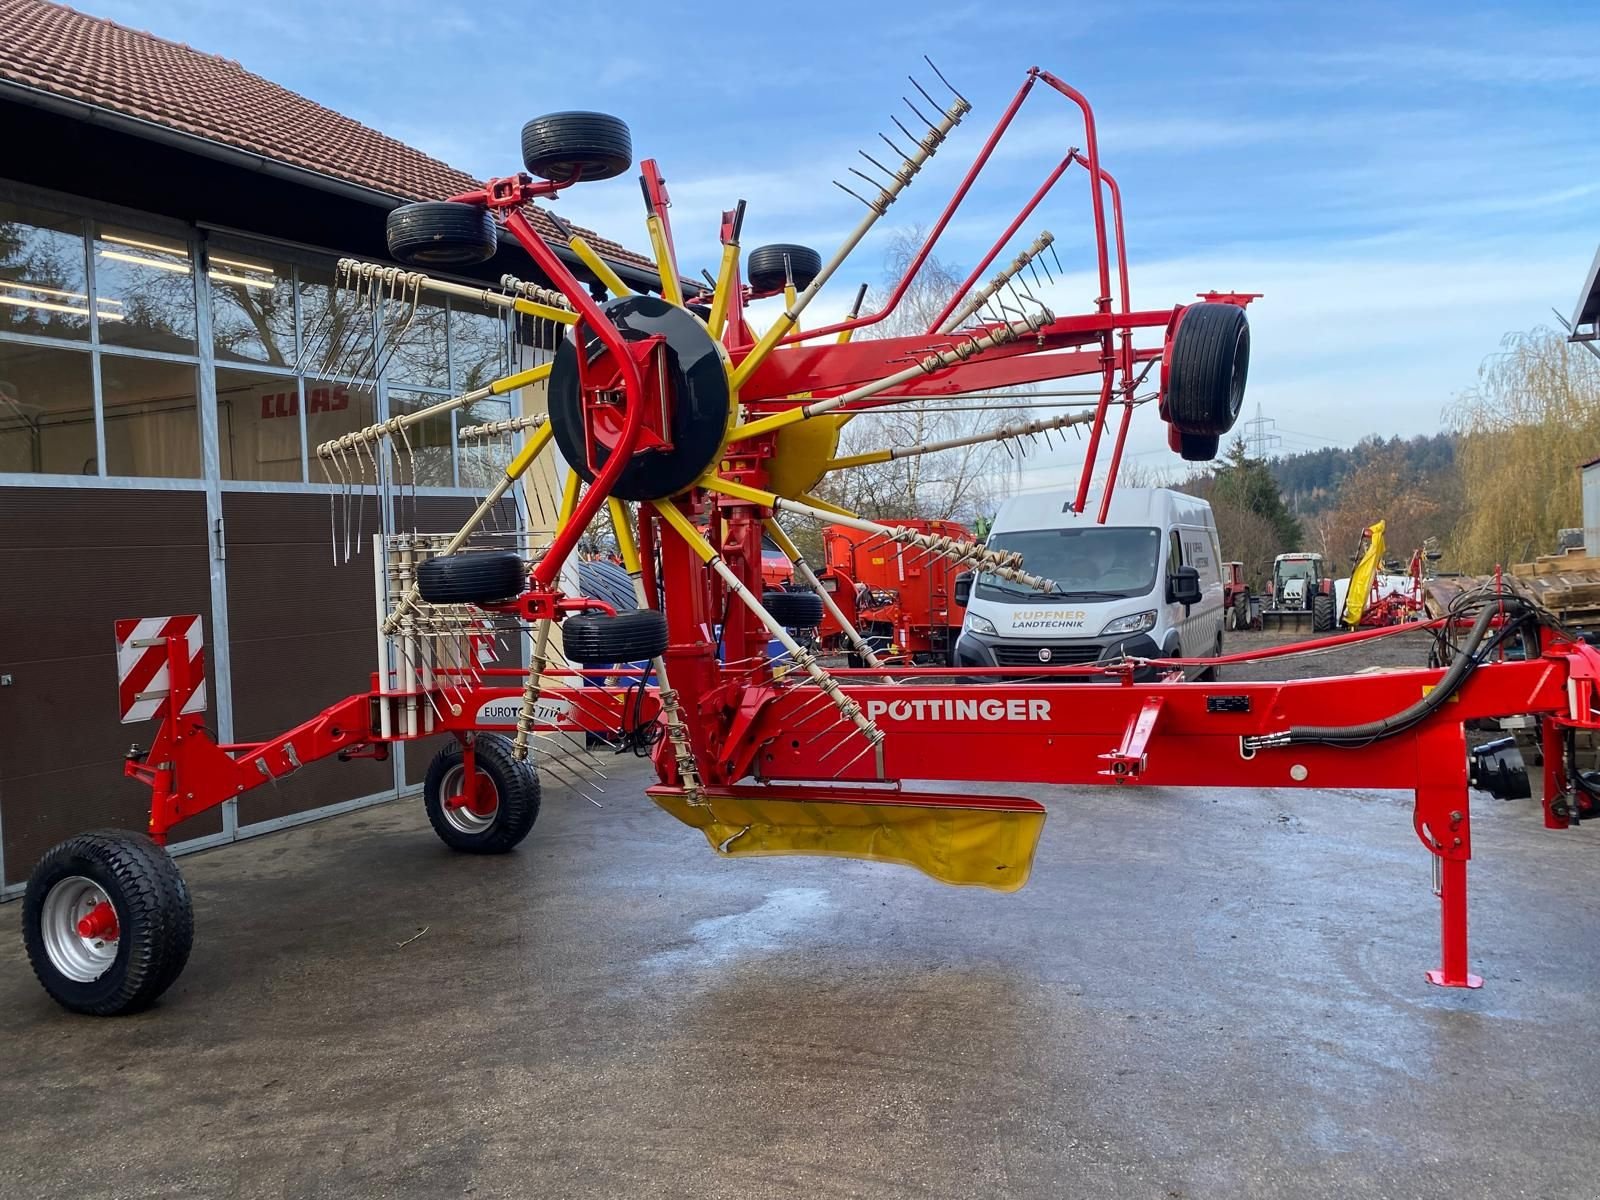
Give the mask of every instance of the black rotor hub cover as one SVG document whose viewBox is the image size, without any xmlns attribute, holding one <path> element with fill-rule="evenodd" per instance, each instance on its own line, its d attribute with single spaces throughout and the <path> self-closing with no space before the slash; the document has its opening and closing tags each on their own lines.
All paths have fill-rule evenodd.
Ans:
<svg viewBox="0 0 1600 1200">
<path fill-rule="evenodd" d="M 731 410 L 731 397 L 722 356 L 705 325 L 686 310 L 652 295 L 638 294 L 613 299 L 601 307 L 627 342 L 658 335 L 665 339 L 666 381 L 670 394 L 670 448 L 655 447 L 636 450 L 611 491 L 617 498 L 638 501 L 662 499 L 678 494 L 700 477 L 716 460 L 722 446 Z M 587 450 L 574 340 L 569 337 L 556 351 L 548 388 L 548 412 L 554 438 L 563 456 L 586 482 L 594 482 Z M 585 348 L 590 365 L 598 360 L 605 349 L 595 333 L 585 330 Z M 593 459 L 602 469 L 611 451 L 598 445 Z"/>
</svg>

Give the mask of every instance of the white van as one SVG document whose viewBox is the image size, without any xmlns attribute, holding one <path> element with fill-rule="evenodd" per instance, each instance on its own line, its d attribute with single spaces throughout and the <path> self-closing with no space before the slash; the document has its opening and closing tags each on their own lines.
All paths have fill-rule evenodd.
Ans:
<svg viewBox="0 0 1600 1200">
<path fill-rule="evenodd" d="M 1070 493 L 1020 495 L 1007 500 L 998 511 L 987 544 L 990 549 L 1021 552 L 1027 572 L 1054 581 L 1059 591 L 1039 592 L 985 573 L 957 582 L 957 594 L 970 585 L 965 618 L 955 652 L 956 666 L 1028 666 L 1081 664 L 1123 657 L 1207 657 L 1221 652 L 1224 617 L 1222 559 L 1212 512 L 1208 502 L 1173 490 L 1124 488 L 1114 491 L 1105 525 L 1096 524 L 1097 503 L 1075 515 Z"/>
</svg>

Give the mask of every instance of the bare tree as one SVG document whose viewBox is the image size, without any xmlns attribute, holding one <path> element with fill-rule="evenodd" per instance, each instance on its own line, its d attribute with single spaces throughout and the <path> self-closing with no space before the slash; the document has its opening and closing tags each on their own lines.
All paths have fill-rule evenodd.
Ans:
<svg viewBox="0 0 1600 1200">
<path fill-rule="evenodd" d="M 833 472 L 821 487 L 826 498 L 869 516 L 888 518 L 942 518 L 970 522 L 992 511 L 1015 478 L 1014 457 L 1018 451 L 989 442 Z M 933 399 L 902 403 L 854 417 L 841 429 L 840 454 L 854 454 L 886 448 L 910 448 L 996 429 L 1025 408 L 1000 412 L 952 411 L 952 401 Z M 930 255 L 892 315 L 868 332 L 876 336 L 901 336 L 925 333 L 961 282 L 952 267 Z M 924 240 L 918 230 L 902 233 L 891 245 L 886 264 L 888 278 L 900 279 Z M 871 295 L 866 306 L 882 305 L 883 295 Z M 980 399 L 954 402 L 969 410 Z"/>
</svg>

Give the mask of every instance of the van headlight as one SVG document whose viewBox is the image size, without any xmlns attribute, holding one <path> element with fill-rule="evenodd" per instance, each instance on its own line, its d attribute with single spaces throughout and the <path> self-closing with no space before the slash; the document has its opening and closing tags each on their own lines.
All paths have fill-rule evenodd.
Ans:
<svg viewBox="0 0 1600 1200">
<path fill-rule="evenodd" d="M 1135 634 L 1153 629 L 1157 619 L 1157 612 L 1153 609 L 1117 618 L 1108 623 L 1101 631 L 1101 635 Z"/>
<path fill-rule="evenodd" d="M 997 630 L 993 623 L 986 618 L 969 611 L 965 616 L 964 625 L 968 631 L 979 634 L 997 635 Z"/>
</svg>

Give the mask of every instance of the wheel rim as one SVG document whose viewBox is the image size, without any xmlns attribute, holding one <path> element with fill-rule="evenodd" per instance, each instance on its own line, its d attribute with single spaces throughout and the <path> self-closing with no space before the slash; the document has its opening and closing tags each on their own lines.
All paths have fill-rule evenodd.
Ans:
<svg viewBox="0 0 1600 1200">
<path fill-rule="evenodd" d="M 441 811 L 447 823 L 459 832 L 474 835 L 484 833 L 493 826 L 498 814 L 498 792 L 491 777 L 481 769 L 475 772 L 476 782 L 475 793 L 479 802 L 472 806 L 461 804 L 452 805 L 451 801 L 459 797 L 465 777 L 463 764 L 457 764 L 446 773 L 440 784 Z"/>
<path fill-rule="evenodd" d="M 97 980 L 112 966 L 118 953 L 120 933 L 120 916 L 103 888 L 93 880 L 80 876 L 71 876 L 56 883 L 47 895 L 41 910 L 41 934 L 45 950 L 51 964 L 60 974 L 76 982 L 87 983 Z M 80 929 L 97 931 L 86 936 Z"/>
</svg>

